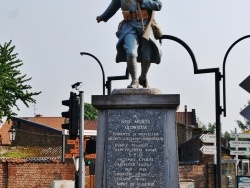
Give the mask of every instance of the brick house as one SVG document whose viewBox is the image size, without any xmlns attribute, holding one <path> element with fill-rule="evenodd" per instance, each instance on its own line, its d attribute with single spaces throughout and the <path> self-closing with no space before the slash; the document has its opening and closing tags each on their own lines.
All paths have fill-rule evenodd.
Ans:
<svg viewBox="0 0 250 188">
<path fill-rule="evenodd" d="M 10 143 L 8 132 L 12 126 L 13 127 L 14 127 L 17 133 L 16 134 L 16 140 L 12 142 L 15 146 L 18 142 L 18 145 L 23 146 L 42 146 L 42 145 L 46 146 L 51 145 L 51 143 L 55 142 L 54 145 L 59 146 L 61 145 L 61 138 L 60 140 L 61 132 L 61 125 L 64 121 L 64 118 L 58 117 L 45 117 L 37 116 L 35 117 L 28 117 L 20 118 L 14 117 L 9 122 L 7 121 L 5 122 L 0 130 L 0 134 L 2 137 L 2 144 L 5 145 L 11 144 Z"/>
<path fill-rule="evenodd" d="M 9 122 L 7 121 L 3 124 L 0 130 L 0 134 L 2 138 L 2 145 L 9 145 L 10 143 L 8 132 L 12 126 L 16 131 L 16 138 L 14 142 L 13 140 L 13 145 L 26 146 L 62 146 L 62 130 L 61 126 L 64 122 L 64 117 L 43 117 L 40 115 L 35 117 L 19 117 L 21 118 L 13 117 Z M 97 122 L 93 120 L 85 120 L 85 130 L 97 130 Z"/>
<path fill-rule="evenodd" d="M 16 158 L 0 158 L 0 187 L 17 188 L 21 188 L 32 187 L 36 188 L 49 187 L 53 180 L 75 180 L 75 168 L 72 160 L 68 160 L 64 163 L 61 162 L 62 154 L 62 131 L 61 124 L 65 122 L 63 117 L 47 117 L 38 116 L 34 117 L 27 117 L 21 118 L 13 117 L 11 121 L 7 121 L 1 126 L 0 133 L 2 140 L 2 144 L 0 147 L 0 153 L 10 149 L 9 144 L 13 145 L 16 150 L 26 150 L 31 148 L 35 152 L 34 156 L 20 159 Z M 90 130 L 96 130 L 97 121 L 85 120 L 85 129 Z M 8 132 L 12 126 L 16 129 L 16 138 L 11 144 L 10 141 Z M 87 165 L 85 174 L 87 180 L 86 185 L 89 185 L 91 181 L 90 170 Z"/>
<path fill-rule="evenodd" d="M 177 112 L 176 114 L 177 128 L 178 146 L 189 140 L 202 134 L 202 130 L 198 126 L 195 109 L 193 109 L 189 112 L 185 110 L 185 112 Z"/>
</svg>

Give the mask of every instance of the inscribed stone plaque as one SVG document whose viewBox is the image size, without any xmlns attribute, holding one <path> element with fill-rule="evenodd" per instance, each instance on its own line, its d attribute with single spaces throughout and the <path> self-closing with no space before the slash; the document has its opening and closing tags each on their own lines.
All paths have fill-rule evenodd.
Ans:
<svg viewBox="0 0 250 188">
<path fill-rule="evenodd" d="M 133 188 L 144 187 L 151 188 L 149 187 L 160 188 L 165 187 L 164 168 L 164 136 L 165 114 L 165 109 L 117 109 L 115 110 L 108 110 L 107 135 L 107 145 L 106 152 L 107 166 L 106 170 L 107 176 L 107 188 Z"/>
</svg>

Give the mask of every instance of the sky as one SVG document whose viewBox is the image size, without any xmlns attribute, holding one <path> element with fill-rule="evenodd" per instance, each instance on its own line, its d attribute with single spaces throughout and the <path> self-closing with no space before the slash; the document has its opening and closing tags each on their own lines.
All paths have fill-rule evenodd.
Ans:
<svg viewBox="0 0 250 188">
<path fill-rule="evenodd" d="M 0 0 L 0 45 L 12 40 L 12 44 L 16 46 L 15 51 L 24 64 L 20 69 L 22 73 L 33 79 L 27 83 L 32 86 L 32 91 L 43 91 L 40 95 L 35 97 L 37 104 L 30 104 L 29 109 L 19 101 L 20 111 L 13 109 L 20 117 L 31 117 L 38 114 L 48 117 L 61 116 L 61 111 L 67 111 L 67 107 L 62 105 L 61 101 L 69 98 L 70 91 L 78 91 L 72 90 L 71 85 L 77 82 L 83 82 L 81 89 L 84 93 L 84 102 L 91 103 L 91 95 L 102 95 L 102 74 L 100 66 L 94 58 L 85 55 L 81 57 L 80 52 L 90 53 L 99 59 L 104 69 L 106 79 L 110 76 L 121 76 L 125 74 L 126 63 L 115 63 L 116 50 L 115 46 L 117 41 L 115 34 L 118 24 L 123 18 L 120 10 L 107 22 L 96 23 L 96 16 L 101 15 L 109 4 L 110 0 L 95 1 L 73 0 L 28 0 L 24 1 L 16 0 Z M 184 41 L 192 50 L 196 58 L 198 69 L 218 68 L 223 74 L 223 59 L 229 47 L 237 40 L 242 37 L 250 34 L 250 10 L 250 1 L 246 0 L 203 0 L 174 0 L 170 1 L 162 0 L 162 10 L 156 13 L 156 20 L 161 27 L 164 35 L 174 36 Z M 195 108 L 197 116 L 202 123 L 206 124 L 215 122 L 215 73 L 203 74 L 194 74 L 193 63 L 187 51 L 178 43 L 168 40 L 163 40 L 162 47 L 162 62 L 158 65 L 152 64 L 149 71 L 148 79 L 151 87 L 160 89 L 163 94 L 180 94 L 180 103 L 178 111 L 183 111 L 186 104 L 188 112 Z M 235 46 L 228 55 L 225 68 L 226 76 L 226 97 L 227 111 L 226 118 L 221 114 L 222 131 L 231 131 L 237 127 L 236 120 L 244 120 L 240 113 L 248 101 L 250 95 L 238 85 L 250 75 L 250 38 L 242 41 Z M 126 88 L 130 80 L 112 81 L 112 88 Z M 222 95 L 223 87 L 221 80 L 220 91 Z M 220 97 L 222 108 L 223 106 L 223 96 Z"/>
</svg>

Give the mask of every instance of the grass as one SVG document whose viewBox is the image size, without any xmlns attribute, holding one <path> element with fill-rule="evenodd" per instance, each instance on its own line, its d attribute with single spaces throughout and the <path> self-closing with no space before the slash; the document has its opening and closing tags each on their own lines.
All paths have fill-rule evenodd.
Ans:
<svg viewBox="0 0 250 188">
<path fill-rule="evenodd" d="M 36 157 L 37 155 L 36 151 L 35 151 L 32 149 L 28 149 L 22 150 L 24 149 L 20 150 L 18 149 L 15 149 L 11 150 L 7 150 L 1 154 L 0 153 L 0 157 L 13 158 L 23 158 L 32 157 Z"/>
</svg>

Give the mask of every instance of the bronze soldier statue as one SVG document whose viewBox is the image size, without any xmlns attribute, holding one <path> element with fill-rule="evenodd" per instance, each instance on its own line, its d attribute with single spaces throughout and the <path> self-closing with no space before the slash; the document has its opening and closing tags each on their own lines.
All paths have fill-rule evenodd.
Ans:
<svg viewBox="0 0 250 188">
<path fill-rule="evenodd" d="M 160 11 L 162 6 L 161 0 L 112 0 L 110 4 L 107 8 L 102 15 L 96 17 L 98 23 L 102 21 L 107 22 L 121 7 L 124 20 L 120 23 L 116 35 L 118 38 L 118 42 L 116 46 L 117 49 L 116 62 L 127 62 L 127 67 L 131 77 L 133 81 L 126 88 L 138 88 L 140 84 L 144 88 L 149 88 L 149 86 L 147 78 L 147 74 L 151 63 L 159 64 L 161 60 L 161 51 L 152 31 L 151 23 L 153 19 L 153 15 L 154 11 Z M 138 79 L 137 75 L 137 62 L 141 62 L 141 73 Z"/>
</svg>

